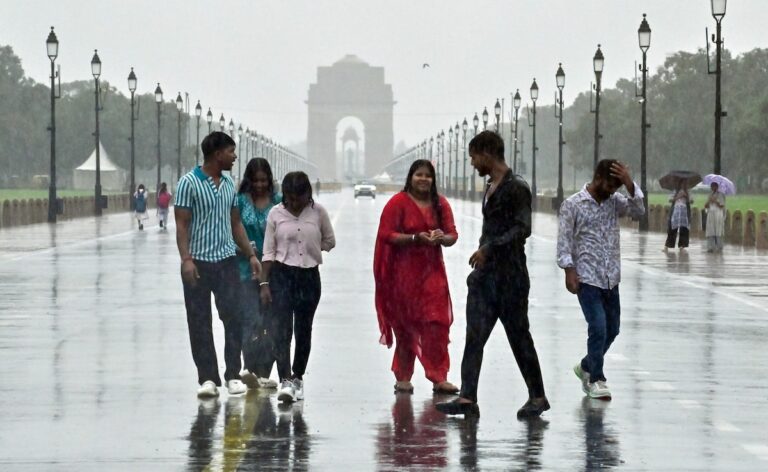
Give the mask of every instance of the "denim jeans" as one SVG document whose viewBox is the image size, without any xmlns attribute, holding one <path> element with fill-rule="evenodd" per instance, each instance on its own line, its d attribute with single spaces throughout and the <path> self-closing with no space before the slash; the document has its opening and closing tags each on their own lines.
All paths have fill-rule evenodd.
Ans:
<svg viewBox="0 0 768 472">
<path fill-rule="evenodd" d="M 620 326 L 620 302 L 618 285 L 612 289 L 603 289 L 590 285 L 581 283 L 578 292 L 578 299 L 588 326 L 587 356 L 582 359 L 581 364 L 582 369 L 590 373 L 590 382 L 605 381 L 603 369 L 605 355 L 618 334 Z"/>
</svg>

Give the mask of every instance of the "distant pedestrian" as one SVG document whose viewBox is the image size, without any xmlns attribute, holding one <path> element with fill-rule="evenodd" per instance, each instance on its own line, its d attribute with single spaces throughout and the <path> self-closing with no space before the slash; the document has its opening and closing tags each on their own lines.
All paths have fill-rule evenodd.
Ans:
<svg viewBox="0 0 768 472">
<path fill-rule="evenodd" d="M 138 223 L 138 229 L 142 231 L 144 227 L 143 222 L 149 219 L 147 210 L 147 206 L 148 193 L 145 188 L 144 184 L 139 184 L 136 191 L 133 196 L 134 200 L 134 215 Z"/>
<path fill-rule="evenodd" d="M 323 261 L 321 252 L 331 250 L 335 245 L 335 236 L 327 210 L 312 199 L 312 189 L 308 176 L 303 172 L 289 172 L 282 181 L 283 203 L 272 209 L 268 215 L 263 254 L 263 276 L 260 284 L 262 306 L 271 307 L 271 314 L 275 322 L 275 355 L 281 384 L 277 400 L 285 403 L 304 399 L 304 388 L 303 379 L 310 354 L 313 319 L 321 296 L 321 284 L 319 266 Z M 294 360 L 291 366 L 290 345 L 295 334 Z"/>
<path fill-rule="evenodd" d="M 686 188 L 681 184 L 677 190 L 671 197 L 669 201 L 672 205 L 668 225 L 668 234 L 664 249 L 665 251 L 675 247 L 676 240 L 681 251 L 689 246 L 689 237 L 691 213 L 691 205 L 692 201 Z"/>
<path fill-rule="evenodd" d="M 452 305 L 441 246 L 450 247 L 456 243 L 458 236 L 448 200 L 437 193 L 435 169 L 429 160 L 415 160 L 410 168 L 403 191 L 396 194 L 387 202 L 381 216 L 374 256 L 374 274 L 376 286 L 376 305 L 381 336 L 380 342 L 391 347 L 396 338 L 396 346 L 392 367 L 396 379 L 395 390 L 399 392 L 413 392 L 411 380 L 416 357 L 421 361 L 427 378 L 433 383 L 433 391 L 437 393 L 458 393 L 458 388 L 446 380 L 450 364 L 448 349 L 450 327 L 453 321 Z"/>
<path fill-rule="evenodd" d="M 321 192 L 321 183 L 319 177 L 316 179 L 315 190 L 317 195 L 319 196 Z"/>
<path fill-rule="evenodd" d="M 619 219 L 624 216 L 641 217 L 645 211 L 642 191 L 632 180 L 627 166 L 615 160 L 607 159 L 599 162 L 594 172 L 593 180 L 580 191 L 563 202 L 560 210 L 557 249 L 557 263 L 565 272 L 565 284 L 568 291 L 577 295 L 588 326 L 587 354 L 573 369 L 582 384 L 582 389 L 589 397 L 611 399 L 611 394 L 604 373 L 604 356 L 619 333 L 620 323 L 620 300 L 619 295 L 620 271 L 620 232 Z M 629 197 L 615 192 L 623 185 L 626 189 Z"/>
<path fill-rule="evenodd" d="M 243 347 L 244 369 L 241 373 L 242 380 L 251 388 L 277 388 L 278 384 L 269 378 L 275 360 L 273 343 L 274 317 L 267 312 L 266 307 L 261 308 L 259 282 L 252 278 L 250 265 L 246 256 L 241 254 L 239 260 L 242 294 L 240 298 L 243 335 Z M 268 216 L 271 209 L 281 201 L 282 197 L 274 188 L 272 171 L 268 161 L 262 158 L 255 158 L 248 162 L 240 186 L 238 196 L 238 206 L 241 219 L 249 240 L 261 261 Z"/>
<path fill-rule="evenodd" d="M 167 183 L 162 182 L 157 197 L 157 207 L 159 223 L 161 229 L 167 231 L 170 202 L 172 201 L 172 195 L 167 188 Z"/>
<path fill-rule="evenodd" d="M 239 309 L 240 281 L 236 255 L 236 247 L 248 257 L 252 279 L 258 279 L 261 267 L 241 222 L 237 204 L 237 196 L 232 178 L 222 172 L 231 170 L 236 157 L 234 140 L 223 132 L 213 132 L 203 139 L 201 146 L 204 156 L 204 165 L 195 168 L 179 180 L 175 205 L 176 232 L 178 249 L 182 260 L 181 271 L 192 355 L 198 371 L 198 397 L 218 396 L 217 386 L 221 385 L 212 329 L 211 292 L 215 298 L 218 314 L 224 326 L 225 342 L 224 352 L 226 368 L 224 376 L 229 395 L 245 393 L 246 388 L 240 379 L 242 334 Z"/>
<path fill-rule="evenodd" d="M 439 403 L 437 409 L 447 414 L 478 414 L 477 393 L 484 347 L 497 321 L 501 321 L 516 361 L 527 386 L 529 398 L 517 413 L 518 418 L 537 416 L 550 408 L 545 392 L 538 357 L 529 328 L 528 311 L 528 298 L 530 286 L 524 247 L 531 230 L 532 195 L 527 183 L 519 176 L 515 175 L 504 161 L 504 141 L 498 134 L 491 131 L 483 131 L 469 142 L 469 152 L 472 165 L 481 177 L 490 176 L 482 202 L 483 225 L 478 249 L 470 257 L 469 264 L 473 269 L 467 279 L 468 291 L 466 309 L 466 338 L 461 370 L 462 384 L 459 398 L 451 402 Z"/>
<path fill-rule="evenodd" d="M 719 191 L 719 184 L 713 181 L 710 186 L 711 192 L 705 205 L 707 211 L 706 230 L 705 234 L 707 241 L 707 252 L 722 252 L 724 246 L 723 242 L 725 230 L 726 208 L 726 199 L 725 194 Z"/>
</svg>

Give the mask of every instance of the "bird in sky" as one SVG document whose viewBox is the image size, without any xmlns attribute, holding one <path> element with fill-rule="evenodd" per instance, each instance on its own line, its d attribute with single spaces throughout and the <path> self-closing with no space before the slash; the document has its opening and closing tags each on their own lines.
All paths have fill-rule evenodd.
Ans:
<svg viewBox="0 0 768 472">
<path fill-rule="evenodd" d="M 424 63 L 422 67 L 424 69 L 429 68 L 430 66 L 430 64 L 426 63 Z"/>
</svg>

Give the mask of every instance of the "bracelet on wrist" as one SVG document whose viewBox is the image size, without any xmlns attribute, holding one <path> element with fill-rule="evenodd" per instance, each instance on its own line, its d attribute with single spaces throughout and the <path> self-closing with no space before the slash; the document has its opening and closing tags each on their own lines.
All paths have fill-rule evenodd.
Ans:
<svg viewBox="0 0 768 472">
<path fill-rule="evenodd" d="M 269 286 L 269 282 L 267 281 L 263 281 L 265 282 L 260 282 L 259 285 L 261 287 L 265 286 Z"/>
</svg>

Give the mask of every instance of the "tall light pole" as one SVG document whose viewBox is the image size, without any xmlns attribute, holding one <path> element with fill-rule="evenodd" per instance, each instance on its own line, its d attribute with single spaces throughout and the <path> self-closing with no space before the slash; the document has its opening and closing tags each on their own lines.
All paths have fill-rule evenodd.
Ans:
<svg viewBox="0 0 768 472">
<path fill-rule="evenodd" d="M 210 106 L 206 116 L 206 119 L 208 127 L 208 135 L 210 135 L 212 131 L 212 126 L 213 116 Z"/>
<path fill-rule="evenodd" d="M 532 202 L 532 207 L 535 211 L 537 207 L 537 200 L 536 163 L 537 148 L 536 141 L 536 103 L 538 98 L 539 92 L 538 86 L 534 77 L 533 83 L 530 88 L 530 95 L 533 105 L 532 117 L 533 121 L 528 125 L 532 127 L 532 180 L 531 184 Z"/>
<path fill-rule="evenodd" d="M 466 117 L 465 117 L 462 123 L 463 147 L 463 156 L 462 183 L 463 197 L 465 200 L 468 199 L 467 190 L 468 192 L 467 179 L 467 137 L 468 123 Z"/>
<path fill-rule="evenodd" d="M 195 108 L 196 122 L 196 137 L 195 148 L 196 166 L 200 165 L 199 164 L 199 158 L 200 140 L 199 136 L 200 130 L 200 121 L 202 114 L 202 109 L 199 99 Z"/>
<path fill-rule="evenodd" d="M 471 191 L 471 196 L 470 201 L 474 201 L 476 197 L 476 170 L 473 165 L 472 170 L 472 174 L 470 183 Z M 479 119 L 476 111 L 473 118 L 473 138 L 477 135 L 479 124 Z"/>
<path fill-rule="evenodd" d="M 49 130 L 51 134 L 50 143 L 50 161 L 49 184 L 48 207 L 48 215 L 47 222 L 56 224 L 58 211 L 57 196 L 56 171 L 56 134 L 55 103 L 56 99 L 60 98 L 60 75 L 55 66 L 55 61 L 58 55 L 59 42 L 52 26 L 46 41 L 47 54 L 51 63 L 51 85 L 50 96 L 51 118 Z M 57 91 L 56 82 L 57 78 L 59 81 L 59 86 Z"/>
<path fill-rule="evenodd" d="M 494 106 L 494 111 L 496 123 L 496 132 L 499 133 L 500 131 L 500 122 L 501 110 L 501 106 L 498 97 Z"/>
<path fill-rule="evenodd" d="M 564 197 L 563 184 L 563 147 L 564 143 L 563 138 L 563 89 L 565 85 L 565 74 L 560 63 L 556 73 L 556 83 L 559 95 L 556 99 L 556 116 L 559 121 L 558 154 L 558 183 L 556 199 L 554 202 L 555 210 L 559 212 L 559 209 Z"/>
<path fill-rule="evenodd" d="M 94 55 L 91 62 L 91 68 L 95 83 L 95 130 L 94 134 L 95 138 L 96 167 L 95 182 L 95 216 L 102 216 L 102 198 L 100 172 L 100 130 L 99 113 L 101 109 L 100 102 L 100 84 L 99 80 L 101 73 L 102 64 L 98 55 L 97 50 L 94 50 Z"/>
<path fill-rule="evenodd" d="M 450 124 L 448 127 L 449 133 L 447 150 L 448 152 L 448 169 L 446 191 L 446 195 L 450 196 L 452 192 L 452 173 L 453 175 L 452 168 L 452 160 L 453 154 L 452 150 L 453 142 L 453 137 L 454 133 L 453 128 Z"/>
<path fill-rule="evenodd" d="M 647 104 L 647 52 L 650 46 L 651 38 L 651 29 L 646 19 L 646 15 L 643 13 L 643 19 L 638 30 L 638 34 L 639 46 L 642 52 L 642 64 L 641 68 L 642 76 L 641 121 L 641 187 L 644 197 L 645 208 L 648 208 L 647 185 L 647 129 L 648 127 L 646 110 Z M 648 212 L 646 211 L 640 218 L 639 227 L 640 231 L 648 231 L 649 227 Z"/>
<path fill-rule="evenodd" d="M 459 124 L 457 120 L 454 129 L 455 143 L 454 147 L 455 153 L 455 167 L 454 165 L 455 173 L 455 177 L 452 188 L 453 188 L 453 197 L 459 197 L 458 180 L 459 182 Z"/>
<path fill-rule="evenodd" d="M 239 182 L 241 178 L 242 174 L 242 165 L 241 167 L 242 160 L 247 158 L 247 147 L 246 147 L 242 157 L 242 159 L 237 159 L 238 163 L 238 177 L 237 181 Z M 244 131 L 240 123 L 237 130 L 238 134 L 238 147 L 243 150 L 243 141 Z"/>
<path fill-rule="evenodd" d="M 721 157 L 721 126 L 722 118 L 728 115 L 722 110 L 721 95 L 722 63 L 722 50 L 723 42 L 721 30 L 721 26 L 722 20 L 726 13 L 727 0 L 711 0 L 711 9 L 712 15 L 716 21 L 716 34 L 711 37 L 716 46 L 716 63 L 714 71 L 710 70 L 710 66 L 708 61 L 708 74 L 714 74 L 716 78 L 715 102 L 715 126 L 714 159 L 714 174 L 722 174 Z M 709 39 L 708 37 L 707 48 L 707 58 L 709 62 Z"/>
<path fill-rule="evenodd" d="M 518 129 L 519 109 L 521 105 L 521 97 L 519 93 L 519 89 L 517 89 L 515 94 L 513 98 L 514 116 L 514 129 L 513 152 L 513 171 L 516 175 L 518 172 L 517 164 L 518 146 Z"/>
<path fill-rule="evenodd" d="M 130 97 L 131 116 L 130 139 L 130 156 L 131 160 L 130 165 L 130 185 L 129 189 L 130 201 L 130 208 L 132 211 L 135 207 L 135 203 L 133 196 L 136 184 L 135 179 L 135 123 L 138 119 L 138 115 L 135 111 L 135 92 L 137 88 L 137 78 L 132 67 L 128 77 L 128 85 L 131 96 Z"/>
<path fill-rule="evenodd" d="M 177 117 L 177 170 L 176 181 L 178 182 L 181 176 L 181 128 L 182 114 L 184 103 L 179 91 L 176 99 Z"/>
<path fill-rule="evenodd" d="M 161 158 L 161 111 L 163 100 L 163 92 L 159 83 L 158 83 L 154 93 L 155 95 L 155 100 L 157 107 L 157 145 L 156 143 L 157 165 L 156 192 L 159 190 L 161 182 L 161 167 L 162 163 Z"/>
<path fill-rule="evenodd" d="M 594 144 L 594 150 L 593 169 L 597 164 L 599 160 L 599 141 L 601 137 L 599 130 L 599 117 L 601 93 L 601 81 L 604 65 L 604 56 L 598 43 L 598 48 L 593 58 L 593 68 L 596 80 L 595 87 L 595 106 L 594 110 L 591 110 L 595 115 Z"/>
</svg>

